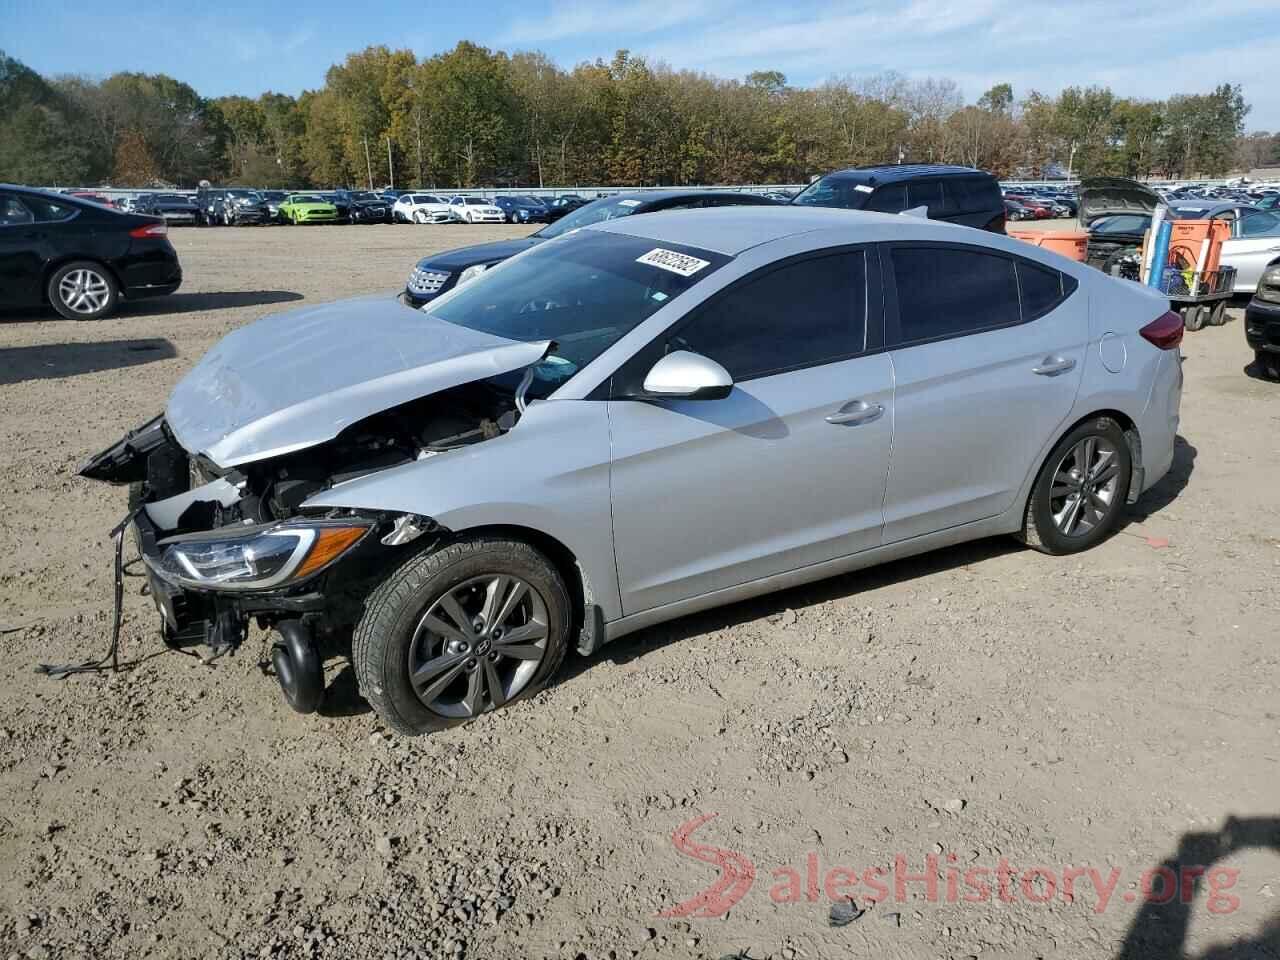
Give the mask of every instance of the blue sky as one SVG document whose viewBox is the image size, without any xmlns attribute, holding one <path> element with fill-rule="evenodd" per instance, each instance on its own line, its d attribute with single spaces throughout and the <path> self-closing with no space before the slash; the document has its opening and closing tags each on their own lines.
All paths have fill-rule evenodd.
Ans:
<svg viewBox="0 0 1280 960">
<path fill-rule="evenodd" d="M 971 100 L 994 82 L 1011 81 L 1018 97 L 1033 88 L 1052 93 L 1070 84 L 1108 84 L 1119 94 L 1161 99 L 1173 92 L 1205 92 L 1221 81 L 1240 82 L 1252 107 L 1248 128 L 1280 130 L 1280 21 L 1275 0 L 1231 0 L 1171 6 L 1154 0 L 935 0 L 870 0 L 863 2 L 684 0 L 674 4 L 642 0 L 490 0 L 484 4 L 388 2 L 360 4 L 323 0 L 297 5 L 225 0 L 204 7 L 147 0 L 120 5 L 56 0 L 0 0 L 0 47 L 41 72 L 103 75 L 122 69 L 170 73 L 208 96 L 236 93 L 255 95 L 267 89 L 294 94 L 321 85 L 326 68 L 350 52 L 378 42 L 428 55 L 466 39 L 503 50 L 541 49 L 566 67 L 625 48 L 671 64 L 736 78 L 756 69 L 780 69 L 793 84 L 811 85 L 834 75 L 863 75 L 891 69 L 911 77 L 940 76 L 956 80 Z"/>
</svg>

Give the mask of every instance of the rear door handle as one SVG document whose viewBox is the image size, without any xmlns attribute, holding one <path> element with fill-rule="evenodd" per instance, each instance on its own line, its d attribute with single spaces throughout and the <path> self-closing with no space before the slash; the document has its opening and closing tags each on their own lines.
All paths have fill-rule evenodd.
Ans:
<svg viewBox="0 0 1280 960">
<path fill-rule="evenodd" d="M 1040 365 L 1032 368 L 1033 373 L 1044 376 L 1052 376 L 1070 371 L 1076 364 L 1075 359 L 1053 356 L 1045 358 Z"/>
<path fill-rule="evenodd" d="M 826 417 L 825 422 L 836 425 L 859 425 L 872 422 L 880 418 L 884 412 L 884 405 L 877 403 L 870 403 L 860 400 L 851 400 L 843 405 L 838 411 Z"/>
</svg>

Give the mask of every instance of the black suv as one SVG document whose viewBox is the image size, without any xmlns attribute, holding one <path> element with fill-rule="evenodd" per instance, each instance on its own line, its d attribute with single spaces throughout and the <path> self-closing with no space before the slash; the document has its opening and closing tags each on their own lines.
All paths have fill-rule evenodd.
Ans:
<svg viewBox="0 0 1280 960">
<path fill-rule="evenodd" d="M 878 167 L 856 168 L 833 172 L 812 182 L 792 200 L 792 204 L 894 213 L 925 207 L 930 219 L 945 221 L 1001 233 L 1005 233 L 1005 207 L 998 183 L 990 173 L 967 167 L 947 165 L 896 165 Z"/>
</svg>

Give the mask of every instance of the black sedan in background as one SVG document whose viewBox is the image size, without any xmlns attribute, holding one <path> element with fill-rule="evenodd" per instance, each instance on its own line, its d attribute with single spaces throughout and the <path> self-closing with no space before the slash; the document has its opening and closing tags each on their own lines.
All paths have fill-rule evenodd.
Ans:
<svg viewBox="0 0 1280 960">
<path fill-rule="evenodd" d="M 392 221 L 391 213 L 393 201 L 389 201 L 384 197 L 369 191 L 338 191 L 337 193 L 345 202 L 349 221 L 353 223 L 388 223 Z M 342 214 L 342 209 L 339 205 L 339 213 Z"/>
<path fill-rule="evenodd" d="M 59 194 L 0 184 L 0 306 L 7 308 L 31 308 L 49 304 L 66 319 L 95 320 L 113 313 L 121 298 L 133 299 L 173 293 L 183 280 L 178 256 L 167 238 L 168 225 L 159 217 L 121 212 Z"/>
<path fill-rule="evenodd" d="M 477 276 L 488 268 L 545 240 L 554 238 L 590 224 L 625 216 L 662 210 L 691 209 L 740 205 L 777 205 L 776 201 L 758 195 L 739 193 L 679 190 L 665 190 L 609 196 L 580 206 L 572 212 L 526 237 L 475 245 L 431 255 L 419 261 L 409 276 L 402 301 L 411 307 L 420 307 L 444 292 Z"/>
<path fill-rule="evenodd" d="M 549 222 L 553 222 L 577 210 L 591 201 L 574 194 L 565 194 L 555 198 L 547 205 Z"/>
<path fill-rule="evenodd" d="M 245 189 L 227 189 L 222 204 L 222 221 L 224 225 L 233 226 L 252 224 L 268 224 L 272 218 L 268 205 L 264 197 L 257 191 Z"/>
<path fill-rule="evenodd" d="M 516 223 L 550 222 L 551 217 L 547 206 L 540 198 L 520 195 L 504 195 L 494 198 L 494 205 L 498 206 L 506 214 L 507 222 Z"/>
<path fill-rule="evenodd" d="M 200 218 L 200 209 L 192 197 L 178 194 L 150 194 L 140 196 L 133 204 L 130 212 L 162 217 L 166 223 L 173 225 L 196 225 Z"/>
</svg>

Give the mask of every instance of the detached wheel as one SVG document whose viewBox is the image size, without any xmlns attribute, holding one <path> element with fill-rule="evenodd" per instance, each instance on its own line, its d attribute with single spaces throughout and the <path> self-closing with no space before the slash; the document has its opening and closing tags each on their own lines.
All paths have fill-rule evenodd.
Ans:
<svg viewBox="0 0 1280 960">
<path fill-rule="evenodd" d="M 75 261 L 59 268 L 50 277 L 47 288 L 48 299 L 56 311 L 65 318 L 75 320 L 94 320 L 102 318 L 114 311 L 119 299 L 118 287 L 114 278 L 105 267 L 93 261 Z"/>
<path fill-rule="evenodd" d="M 1043 466 L 1030 495 L 1019 538 L 1029 546 L 1049 554 L 1064 555 L 1088 549 L 1098 544 L 1114 530 L 1124 506 L 1132 477 L 1132 459 L 1128 443 L 1119 425 L 1113 420 L 1104 417 L 1086 422 L 1069 432 L 1054 449 Z"/>
<path fill-rule="evenodd" d="M 1255 362 L 1257 370 L 1266 378 L 1273 381 L 1280 380 L 1280 354 L 1260 350 L 1255 352 Z"/>
<path fill-rule="evenodd" d="M 532 546 L 519 541 L 479 538 L 451 544 L 409 559 L 372 592 L 353 638 L 353 660 L 361 692 L 388 726 L 400 734 L 418 735 L 457 724 L 540 690 L 563 662 L 567 649 L 572 609 L 564 582 L 552 564 Z"/>
</svg>

